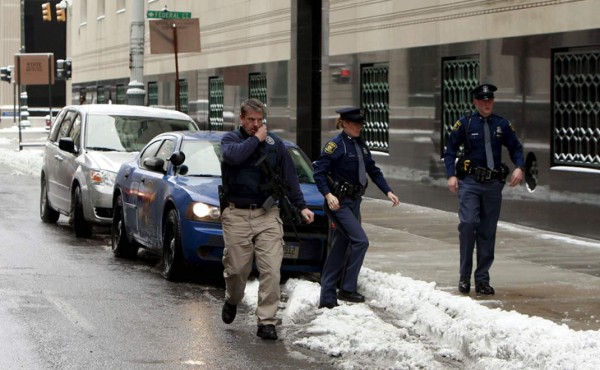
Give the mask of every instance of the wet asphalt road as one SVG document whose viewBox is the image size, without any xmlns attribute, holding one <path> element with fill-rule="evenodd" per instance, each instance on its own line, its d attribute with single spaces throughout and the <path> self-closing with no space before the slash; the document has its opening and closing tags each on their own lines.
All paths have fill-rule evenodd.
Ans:
<svg viewBox="0 0 600 370">
<path fill-rule="evenodd" d="M 158 258 L 141 252 L 137 261 L 115 259 L 110 249 L 109 229 L 100 230 L 92 239 L 77 239 L 63 215 L 56 226 L 41 223 L 38 210 L 39 198 L 39 178 L 12 175 L 9 169 L 0 168 L 0 369 L 115 369 L 119 368 L 142 369 L 192 369 L 196 368 L 243 369 L 273 368 L 286 369 L 330 367 L 329 359 L 310 353 L 301 353 L 298 348 L 289 348 L 285 341 L 264 341 L 255 335 L 256 327 L 254 314 L 241 307 L 235 322 L 231 326 L 221 323 L 220 314 L 224 292 L 220 281 L 172 283 L 163 279 L 158 270 Z"/>
</svg>

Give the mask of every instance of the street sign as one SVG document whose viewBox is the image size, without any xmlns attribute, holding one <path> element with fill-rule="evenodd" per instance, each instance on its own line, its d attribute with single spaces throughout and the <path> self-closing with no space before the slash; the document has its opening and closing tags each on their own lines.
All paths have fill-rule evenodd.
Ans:
<svg viewBox="0 0 600 370">
<path fill-rule="evenodd" d="M 192 19 L 172 20 L 153 20 L 149 21 L 150 35 L 150 44 L 151 54 L 158 54 L 173 53 L 175 50 L 174 44 L 175 40 L 173 31 L 175 26 L 178 34 L 177 39 L 177 51 L 180 53 L 197 52 L 201 52 L 200 43 L 200 35 L 199 18 Z"/>
<path fill-rule="evenodd" d="M 147 11 L 147 18 L 170 19 L 190 19 L 191 17 L 191 12 L 186 12 L 164 11 L 158 11 L 151 10 Z"/>
<path fill-rule="evenodd" d="M 31 85 L 39 85 L 54 84 L 55 77 L 54 72 L 54 53 L 17 53 L 15 56 L 15 65 L 14 78 L 16 84 Z"/>
</svg>

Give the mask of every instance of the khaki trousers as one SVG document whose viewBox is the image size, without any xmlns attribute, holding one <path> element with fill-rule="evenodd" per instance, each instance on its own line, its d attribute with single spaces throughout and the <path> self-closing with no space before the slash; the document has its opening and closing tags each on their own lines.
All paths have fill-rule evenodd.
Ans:
<svg viewBox="0 0 600 370">
<path fill-rule="evenodd" d="M 279 216 L 279 209 L 275 206 L 268 212 L 261 208 L 255 209 L 243 209 L 228 207 L 223 211 L 222 218 L 223 235 L 225 246 L 223 258 L 224 272 L 224 277 L 226 284 L 226 301 L 230 304 L 237 305 L 242 300 L 248 277 L 252 269 L 253 260 L 256 259 L 256 263 L 259 273 L 259 282 L 258 301 L 256 313 L 259 325 L 277 324 L 276 313 L 280 298 L 280 270 L 283 257 L 283 229 L 282 222 Z"/>
</svg>

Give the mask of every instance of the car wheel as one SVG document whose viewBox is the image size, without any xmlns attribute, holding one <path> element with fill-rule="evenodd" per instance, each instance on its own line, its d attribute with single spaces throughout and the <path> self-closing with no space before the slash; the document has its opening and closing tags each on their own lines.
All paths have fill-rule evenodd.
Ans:
<svg viewBox="0 0 600 370">
<path fill-rule="evenodd" d="M 138 247 L 136 243 L 132 241 L 130 242 L 127 236 L 126 227 L 124 219 L 124 215 L 123 204 L 121 195 L 119 195 L 115 201 L 113 208 L 113 220 L 111 228 L 111 244 L 113 253 L 116 257 L 132 259 L 137 257 Z"/>
<path fill-rule="evenodd" d="M 162 255 L 163 275 L 168 281 L 178 281 L 182 279 L 184 274 L 184 264 L 181 243 L 181 229 L 178 214 L 176 210 L 170 210 L 166 220 L 163 232 L 163 251 Z"/>
<path fill-rule="evenodd" d="M 92 226 L 84 217 L 83 205 L 81 189 L 79 186 L 76 186 L 73 195 L 72 208 L 73 227 L 74 225 L 75 235 L 78 237 L 82 237 L 89 238 L 92 234 Z"/>
<path fill-rule="evenodd" d="M 52 209 L 48 202 L 48 192 L 47 187 L 46 180 L 43 175 L 41 181 L 40 206 L 40 216 L 43 222 L 48 223 L 55 223 L 58 221 L 60 214 L 56 210 Z"/>
</svg>

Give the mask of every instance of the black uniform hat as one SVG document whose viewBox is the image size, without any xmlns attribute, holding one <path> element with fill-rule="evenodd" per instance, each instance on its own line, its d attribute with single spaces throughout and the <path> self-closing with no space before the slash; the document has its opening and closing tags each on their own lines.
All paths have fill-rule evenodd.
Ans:
<svg viewBox="0 0 600 370">
<path fill-rule="evenodd" d="M 346 108 L 341 108 L 335 111 L 340 114 L 340 119 L 358 123 L 362 124 L 366 123 L 364 121 L 364 111 L 359 108 L 353 107 L 344 107 Z"/>
<path fill-rule="evenodd" d="M 473 89 L 471 92 L 473 98 L 480 100 L 485 100 L 494 99 L 494 93 L 497 89 L 498 88 L 494 85 L 490 84 L 481 84 Z"/>
</svg>

